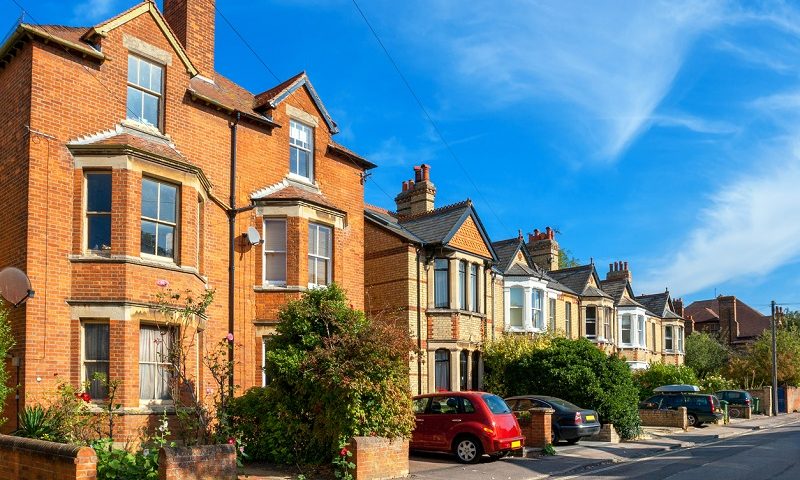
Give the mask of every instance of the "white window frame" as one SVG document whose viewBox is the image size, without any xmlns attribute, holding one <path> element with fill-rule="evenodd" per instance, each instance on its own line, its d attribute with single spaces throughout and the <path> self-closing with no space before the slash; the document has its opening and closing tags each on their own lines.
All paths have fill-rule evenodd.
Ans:
<svg viewBox="0 0 800 480">
<path fill-rule="evenodd" d="M 262 238 L 265 240 L 262 244 L 262 284 L 265 286 L 285 286 L 287 281 L 286 277 L 288 272 L 287 271 L 288 266 L 287 261 L 288 227 L 286 218 L 264 217 L 262 224 Z M 266 241 L 268 233 L 268 229 L 267 226 L 268 222 L 281 222 L 284 227 L 284 235 L 283 250 L 268 250 Z M 266 278 L 267 268 L 267 256 L 270 254 L 279 254 L 283 252 L 284 264 L 284 276 L 283 280 L 269 280 Z"/>
<path fill-rule="evenodd" d="M 145 63 L 149 65 L 151 69 L 156 68 L 161 71 L 160 80 L 160 91 L 156 91 L 138 84 L 130 82 L 126 76 L 126 81 L 127 87 L 132 88 L 143 93 L 142 98 L 142 104 L 139 112 L 140 116 L 136 117 L 130 117 L 138 112 L 131 112 L 128 108 L 127 88 L 126 89 L 126 118 L 141 124 L 151 126 L 160 130 L 163 124 L 163 115 L 165 76 L 165 69 L 163 65 L 144 58 L 140 56 L 129 53 L 128 68 L 130 68 L 130 59 L 135 59 L 137 62 L 137 69 L 141 70 L 141 63 Z M 144 120 L 144 94 L 148 94 L 157 98 L 157 124 L 154 125 Z"/>
<path fill-rule="evenodd" d="M 664 327 L 664 348 L 666 352 L 673 352 L 675 346 L 674 329 L 674 325 L 668 325 Z M 667 343 L 668 338 L 669 336 L 669 341 L 671 345 L 668 348 Z M 668 337 L 667 332 L 670 332 Z"/>
<path fill-rule="evenodd" d="M 508 304 L 509 308 L 508 319 L 509 330 L 516 331 L 524 330 L 526 325 L 525 302 L 526 293 L 524 288 L 520 286 L 517 286 L 508 288 L 509 294 L 509 299 Z M 512 295 L 512 291 L 517 290 L 521 293 L 522 304 L 518 306 L 513 306 Z M 513 317 L 511 312 L 516 309 L 520 310 L 521 325 L 513 325 L 512 320 Z"/>
<path fill-rule="evenodd" d="M 556 328 L 556 320 L 557 302 L 557 298 L 548 298 L 548 330 L 555 332 Z"/>
<path fill-rule="evenodd" d="M 637 315 L 637 342 L 638 346 L 642 348 L 646 348 L 646 320 L 644 315 Z"/>
<path fill-rule="evenodd" d="M 289 170 L 291 177 L 307 182 L 314 183 L 314 165 L 315 161 L 314 154 L 314 127 L 294 119 L 290 119 L 289 140 L 290 147 Z M 299 173 L 299 162 L 295 172 L 293 149 L 297 149 L 308 153 L 308 176 L 304 176 Z M 295 139 L 292 135 L 294 129 L 308 132 L 308 137 L 310 141 L 308 145 L 303 145 L 299 139 Z"/>
<path fill-rule="evenodd" d="M 312 253 L 312 246 L 308 245 L 309 272 L 308 270 L 309 277 L 308 288 L 324 287 L 328 285 L 332 282 L 332 277 L 333 261 L 332 257 L 333 247 L 333 228 L 326 225 L 315 223 L 309 223 L 309 237 L 312 228 L 317 229 L 317 245 L 313 250 L 317 253 Z M 327 264 L 325 284 L 311 282 L 311 261 L 313 258 L 315 264 L 320 261 L 328 263 Z M 328 235 L 328 252 L 318 252 L 319 240 L 319 232 L 326 231 Z M 314 270 L 316 277 L 316 267 Z"/>
<path fill-rule="evenodd" d="M 620 345 L 627 346 L 632 346 L 634 343 L 634 330 L 633 319 L 634 315 L 630 313 L 624 313 L 620 315 Z M 626 342 L 624 332 L 627 330 L 629 333 L 629 341 Z M 626 326 L 625 328 L 626 321 L 626 317 L 628 326 L 626 330 Z"/>
<path fill-rule="evenodd" d="M 531 289 L 530 297 L 531 305 L 531 320 L 534 330 L 545 331 L 544 308 L 544 304 L 545 292 L 540 289 Z M 536 303 L 537 293 L 538 293 L 539 304 L 537 309 Z"/>
<path fill-rule="evenodd" d="M 566 338 L 572 338 L 571 332 L 572 322 L 572 302 L 565 302 L 565 322 Z"/>
<path fill-rule="evenodd" d="M 683 353 L 684 351 L 684 327 L 678 326 L 676 326 L 677 334 L 677 341 L 678 339 L 677 350 L 678 352 Z"/>
<path fill-rule="evenodd" d="M 159 185 L 156 201 L 158 218 L 147 217 L 142 214 L 141 209 L 141 205 L 143 202 L 143 194 L 140 195 L 140 219 L 139 223 L 140 229 L 139 233 L 141 239 L 142 223 L 146 221 L 156 224 L 155 245 L 155 253 L 143 252 L 141 243 L 140 246 L 140 254 L 143 258 L 176 263 L 179 256 L 181 189 L 181 185 L 145 175 L 142 178 L 140 192 L 143 192 L 143 186 L 145 181 L 150 181 Z M 160 199 L 161 189 L 160 185 L 166 185 L 175 188 L 175 221 L 171 222 L 160 219 L 161 215 L 161 209 Z M 172 226 L 173 230 L 173 253 L 171 257 L 158 255 L 158 225 Z"/>
<path fill-rule="evenodd" d="M 458 309 L 464 311 L 468 310 L 468 287 L 469 275 L 467 262 L 463 260 L 458 260 L 458 298 L 459 302 Z"/>
<path fill-rule="evenodd" d="M 479 312 L 479 289 L 478 274 L 479 268 L 477 264 L 473 263 L 469 265 L 470 298 L 470 310 L 473 312 Z"/>
</svg>

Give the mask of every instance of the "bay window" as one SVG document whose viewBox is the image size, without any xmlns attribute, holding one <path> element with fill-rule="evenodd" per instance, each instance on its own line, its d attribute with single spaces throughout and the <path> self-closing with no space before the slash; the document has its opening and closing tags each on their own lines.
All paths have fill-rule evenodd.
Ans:
<svg viewBox="0 0 800 480">
<path fill-rule="evenodd" d="M 322 286 L 327 285 L 331 282 L 332 270 L 331 266 L 332 260 L 332 228 L 314 223 L 309 223 L 308 258 L 308 278 L 309 287 Z"/>
<path fill-rule="evenodd" d="M 642 315 L 638 315 L 637 341 L 637 343 L 640 347 L 644 348 L 646 347 L 645 328 L 645 317 Z"/>
<path fill-rule="evenodd" d="M 446 391 L 450 390 L 450 352 L 445 349 L 439 349 L 435 351 L 435 391 Z"/>
<path fill-rule="evenodd" d="M 434 302 L 435 308 L 449 308 L 449 261 L 445 258 L 437 258 L 434 262 Z"/>
<path fill-rule="evenodd" d="M 552 298 L 549 301 L 548 318 L 549 316 L 549 327 L 548 327 L 550 331 L 555 331 L 556 325 L 556 299 Z"/>
<path fill-rule="evenodd" d="M 571 338 L 572 314 L 572 306 L 571 302 L 565 302 L 565 319 L 566 325 L 565 323 L 566 334 L 567 338 Z"/>
<path fill-rule="evenodd" d="M 632 336 L 631 315 L 627 313 L 622 315 L 621 324 L 621 343 L 623 344 L 630 345 L 632 342 Z"/>
<path fill-rule="evenodd" d="M 510 326 L 516 328 L 524 328 L 524 289 L 519 287 L 512 287 L 510 290 Z"/>
<path fill-rule="evenodd" d="M 141 196 L 141 244 L 140 251 L 145 254 L 172 259 L 175 259 L 175 242 L 177 226 L 177 208 L 178 190 L 177 186 L 157 180 L 143 177 Z"/>
<path fill-rule="evenodd" d="M 585 310 L 585 336 L 589 338 L 595 338 L 597 333 L 596 329 L 597 321 L 597 307 L 593 306 L 587 306 Z"/>
<path fill-rule="evenodd" d="M 142 325 L 140 329 L 139 342 L 139 366 L 140 400 L 165 400 L 170 399 L 169 383 L 171 376 L 170 350 L 173 342 L 173 330 L 166 328 L 160 328 L 156 326 Z"/>
<path fill-rule="evenodd" d="M 469 352 L 463 349 L 460 353 L 460 360 L 459 364 L 460 372 L 460 390 L 465 392 L 468 388 L 468 376 L 469 356 Z"/>
<path fill-rule="evenodd" d="M 464 261 L 458 261 L 458 277 L 459 299 L 459 309 L 463 310 L 467 310 L 467 263 Z"/>
<path fill-rule="evenodd" d="M 107 383 L 109 379 L 109 348 L 110 344 L 109 337 L 109 324 L 106 322 L 83 322 L 83 327 L 82 350 L 83 356 L 82 360 L 83 380 L 89 384 L 88 392 L 93 399 L 101 399 L 106 398 L 108 394 Z M 101 376 L 105 378 L 106 382 L 97 379 L 96 376 Z"/>
<path fill-rule="evenodd" d="M 110 172 L 87 172 L 85 176 L 86 186 L 86 246 L 89 251 L 108 251 L 111 247 L 111 219 L 112 197 L 112 176 Z"/>
<path fill-rule="evenodd" d="M 286 247 L 287 243 L 286 230 L 286 219 L 265 219 L 263 223 L 264 236 L 263 251 L 264 256 L 263 277 L 263 283 L 267 285 L 286 285 Z"/>
<path fill-rule="evenodd" d="M 478 264 L 470 264 L 470 279 L 471 307 L 471 311 L 475 312 L 479 312 L 478 303 Z"/>
<path fill-rule="evenodd" d="M 531 317 L 533 324 L 534 328 L 542 330 L 544 329 L 543 304 L 543 297 L 544 292 L 542 290 L 534 289 L 533 288 L 531 296 Z"/>
<path fill-rule="evenodd" d="M 674 330 L 673 326 L 669 325 L 670 326 L 665 326 L 665 335 L 664 340 L 665 350 L 672 351 L 674 348 L 673 338 L 674 334 Z"/>
</svg>

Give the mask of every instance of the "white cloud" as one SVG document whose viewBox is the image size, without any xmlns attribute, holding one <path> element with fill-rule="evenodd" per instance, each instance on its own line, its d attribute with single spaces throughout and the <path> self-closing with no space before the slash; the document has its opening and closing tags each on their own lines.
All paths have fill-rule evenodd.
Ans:
<svg viewBox="0 0 800 480">
<path fill-rule="evenodd" d="M 681 127 L 698 133 L 719 134 L 731 134 L 739 132 L 740 128 L 727 122 L 717 121 L 710 120 L 685 114 L 681 114 L 665 115 L 659 114 L 653 116 L 651 120 L 653 125 L 664 127 Z"/>
<path fill-rule="evenodd" d="M 614 160 L 646 128 L 653 113 L 670 88 L 683 63 L 687 50 L 701 33 L 717 25 L 722 19 L 722 8 L 714 1 L 658 2 L 615 2 L 611 5 L 578 1 L 512 2 L 504 1 L 494 2 L 489 9 L 484 2 L 459 2 L 456 9 L 453 0 L 439 0 L 430 8 L 421 9 L 426 15 L 407 34 L 423 40 L 436 59 L 440 55 L 452 63 L 458 80 L 475 89 L 477 101 L 501 103 L 505 105 L 531 99 L 554 100 L 575 110 L 571 115 L 594 135 L 594 148 L 601 160 Z M 445 52 L 434 52 L 438 45 L 443 45 Z"/>
<path fill-rule="evenodd" d="M 73 11 L 74 20 L 79 23 L 84 24 L 87 22 L 91 22 L 104 19 L 116 11 L 116 0 L 86 0 L 74 6 Z"/>
<path fill-rule="evenodd" d="M 800 257 L 800 163 L 800 141 L 790 140 L 779 148 L 757 151 L 752 156 L 753 170 L 737 178 L 720 181 L 720 190 L 709 198 L 709 207 L 699 212 L 696 225 L 679 248 L 674 258 L 666 259 L 664 264 L 647 272 L 639 287 L 644 291 L 660 291 L 666 284 L 679 295 L 692 293 L 732 279 L 744 279 L 749 276 L 760 277 L 779 267 Z"/>
</svg>

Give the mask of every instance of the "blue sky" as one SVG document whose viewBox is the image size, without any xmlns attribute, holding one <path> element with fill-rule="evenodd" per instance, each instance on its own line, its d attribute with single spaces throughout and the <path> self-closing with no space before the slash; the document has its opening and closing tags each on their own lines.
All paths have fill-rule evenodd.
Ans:
<svg viewBox="0 0 800 480">
<path fill-rule="evenodd" d="M 624 2 L 546 1 L 542 2 L 429 0 L 361 0 L 360 5 L 451 147 L 452 156 L 401 81 L 350 0 L 263 0 L 250 2 L 218 1 L 218 7 L 281 79 L 305 69 L 341 129 L 337 140 L 379 164 L 367 185 L 367 202 L 391 208 L 402 181 L 411 177 L 413 164 L 430 163 L 439 206 L 471 197 L 492 239 L 499 240 L 549 225 L 558 229 L 560 245 L 585 262 L 593 258 L 602 276 L 615 259 L 630 262 L 636 294 L 669 290 L 687 301 L 730 293 L 766 312 L 769 300 L 800 303 L 800 4 L 773 2 L 742 3 L 719 1 Z M 277 82 L 218 16 L 216 70 L 255 92 L 266 90 Z M 19 1 L 39 23 L 92 24 L 137 3 L 131 0 Z M 10 0 L 0 0 L 0 11 L 9 29 L 21 12 Z"/>
</svg>

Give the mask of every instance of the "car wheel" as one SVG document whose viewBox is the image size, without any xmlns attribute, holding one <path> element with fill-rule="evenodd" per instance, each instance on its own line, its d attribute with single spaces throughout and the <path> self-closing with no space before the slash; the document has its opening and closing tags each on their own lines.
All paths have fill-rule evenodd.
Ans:
<svg viewBox="0 0 800 480">
<path fill-rule="evenodd" d="M 695 414 L 689 414 L 687 415 L 688 425 L 692 427 L 698 427 L 699 423 L 697 418 Z"/>
<path fill-rule="evenodd" d="M 477 463 L 482 455 L 483 451 L 481 443 L 473 437 L 469 436 L 457 438 L 454 447 L 454 452 L 460 463 Z"/>
<path fill-rule="evenodd" d="M 567 442 L 569 445 L 573 445 L 577 444 L 580 440 L 580 437 L 578 437 L 571 439 L 567 440 Z"/>
<path fill-rule="evenodd" d="M 551 427 L 551 437 L 550 444 L 555 445 L 560 441 L 560 437 L 557 429 Z"/>
</svg>

